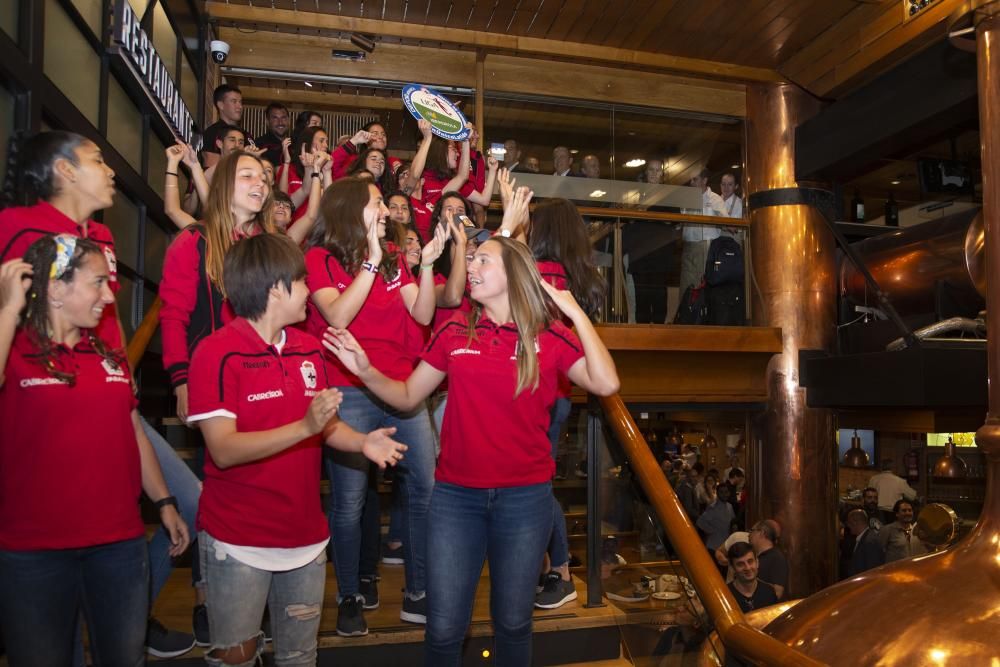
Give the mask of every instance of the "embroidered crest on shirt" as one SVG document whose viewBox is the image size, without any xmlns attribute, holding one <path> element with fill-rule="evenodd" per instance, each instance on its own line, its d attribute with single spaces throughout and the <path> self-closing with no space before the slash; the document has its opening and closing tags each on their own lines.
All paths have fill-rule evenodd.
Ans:
<svg viewBox="0 0 1000 667">
<path fill-rule="evenodd" d="M 103 249 L 104 254 L 109 267 L 110 277 L 111 281 L 117 281 L 117 262 L 116 257 L 112 249 L 108 246 L 104 246 Z"/>
<path fill-rule="evenodd" d="M 124 376 L 124 370 L 117 364 L 108 359 L 102 359 L 101 365 L 109 376 Z"/>
<path fill-rule="evenodd" d="M 317 385 L 317 375 L 315 365 L 310 361 L 306 360 L 301 363 L 300 370 L 306 389 L 315 389 Z"/>
</svg>

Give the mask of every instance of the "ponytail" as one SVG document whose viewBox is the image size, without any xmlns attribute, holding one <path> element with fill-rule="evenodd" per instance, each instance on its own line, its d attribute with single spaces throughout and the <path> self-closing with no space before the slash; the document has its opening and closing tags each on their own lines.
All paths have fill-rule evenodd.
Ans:
<svg viewBox="0 0 1000 667">
<path fill-rule="evenodd" d="M 6 172 L 0 202 L 0 207 L 32 205 L 41 200 L 46 201 L 51 199 L 56 193 L 54 170 L 55 163 L 60 159 L 64 159 L 77 167 L 79 163 L 75 150 L 88 141 L 84 136 L 64 131 L 46 131 L 25 139 L 25 134 L 19 131 L 11 138 L 8 150 Z"/>
</svg>

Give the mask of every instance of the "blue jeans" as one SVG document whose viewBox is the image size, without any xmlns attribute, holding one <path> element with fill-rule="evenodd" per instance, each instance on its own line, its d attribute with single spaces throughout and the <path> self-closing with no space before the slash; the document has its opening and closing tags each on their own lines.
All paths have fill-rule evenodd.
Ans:
<svg viewBox="0 0 1000 667">
<path fill-rule="evenodd" d="M 265 605 L 269 608 L 273 635 L 275 664 L 280 666 L 315 665 L 317 657 L 317 639 L 325 590 L 326 560 L 325 551 L 310 563 L 294 570 L 273 572 L 252 567 L 236 560 L 217 547 L 216 542 L 208 533 L 202 530 L 199 534 L 200 556 L 203 562 L 212 650 L 234 647 L 253 638 L 257 639 L 256 647 L 241 665 L 253 666 L 263 648 L 263 636 L 260 630 Z M 224 663 L 206 653 L 206 663 L 216 666 Z"/>
<path fill-rule="evenodd" d="M 405 456 L 397 466 L 393 484 L 398 484 L 402 507 L 402 538 L 404 551 L 406 593 L 420 596 L 427 590 L 425 569 L 427 536 L 427 510 L 433 485 L 434 466 L 433 435 L 427 410 L 423 406 L 410 413 L 401 412 L 382 402 L 366 391 L 353 387 L 339 387 L 344 396 L 339 411 L 340 417 L 355 430 L 364 433 L 383 427 L 396 427 L 395 440 L 408 446 Z M 324 462 L 332 487 L 329 518 L 338 588 L 340 598 L 358 593 L 362 544 L 362 517 L 369 491 L 371 463 L 362 455 L 327 449 L 324 453 Z M 378 547 L 377 535 L 374 544 Z"/>
<path fill-rule="evenodd" d="M 563 508 L 553 494 L 551 502 L 553 519 L 553 525 L 552 534 L 548 546 L 548 552 L 552 569 L 569 563 L 569 553 L 568 536 Z M 569 398 L 562 397 L 557 399 L 550 412 L 550 425 L 548 433 L 552 447 L 552 453 L 553 459 L 557 459 L 560 435 L 571 411 L 571 403 Z"/>
<path fill-rule="evenodd" d="M 149 601 L 148 594 L 149 568 L 145 536 L 128 540 L 78 549 L 23 551 L 0 551 L 0 623 L 10 664 L 61 667 L 72 664 L 78 617 L 82 609 L 88 626 L 93 664 L 123 666 L 144 664 L 144 643 Z"/>
<path fill-rule="evenodd" d="M 170 494 L 177 498 L 180 513 L 194 538 L 195 523 L 201 490 L 201 483 L 186 464 L 177 454 L 173 447 L 145 419 L 141 418 L 142 427 L 152 445 Z M 151 586 L 151 604 L 155 601 L 161 589 L 168 579 L 173 568 L 172 560 L 169 554 L 170 542 L 167 533 L 162 529 L 157 530 L 149 544 L 149 555 Z M 196 556 L 192 561 L 197 564 Z"/>
<path fill-rule="evenodd" d="M 460 666 L 462 645 L 469 625 L 476 591 L 484 562 L 488 558 L 491 587 L 490 610 L 495 633 L 494 664 L 500 667 L 523 667 L 531 664 L 532 617 L 539 564 L 552 529 L 551 482 L 528 486 L 493 489 L 474 489 L 440 482 L 435 486 L 431 500 L 428 524 L 428 608 L 424 664 L 445 667 Z"/>
</svg>

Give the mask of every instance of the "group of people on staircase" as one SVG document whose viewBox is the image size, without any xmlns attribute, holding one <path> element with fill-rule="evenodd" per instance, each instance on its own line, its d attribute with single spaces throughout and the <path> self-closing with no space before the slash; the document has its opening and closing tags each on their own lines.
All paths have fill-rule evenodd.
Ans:
<svg viewBox="0 0 1000 667">
<path fill-rule="evenodd" d="M 10 151 L 0 224 L 0 409 L 4 432 L 0 450 L 0 623 L 11 664 L 82 664 L 80 618 L 85 618 L 93 664 L 140 664 L 159 627 L 148 614 L 175 558 L 196 541 L 192 570 L 196 591 L 195 634 L 210 665 L 253 665 L 265 645 L 262 617 L 268 608 L 277 665 L 314 664 L 330 557 L 337 575 L 338 633 L 351 637 L 368 633 L 363 611 L 378 606 L 379 517 L 376 469 L 393 467 L 392 547 L 406 570 L 401 620 L 426 625 L 425 664 L 458 665 L 483 564 L 489 561 L 496 664 L 530 663 L 532 609 L 574 599 L 564 522 L 551 485 L 558 432 L 568 415 L 569 382 L 602 396 L 619 389 L 614 363 L 590 321 L 604 293 L 580 215 L 568 200 L 551 200 L 528 212 L 532 194 L 492 160 L 473 175 L 470 144 L 439 140 L 421 123 L 421 148 L 408 166 L 385 154 L 385 129 L 373 123 L 329 155 L 325 130 L 307 126 L 282 146 L 279 169 L 220 130 L 217 158 L 205 159 L 183 144 L 168 148 L 164 212 L 181 228 L 167 251 L 160 286 L 163 362 L 177 399 L 177 415 L 205 441 L 202 482 L 141 416 L 115 297 L 119 287 L 114 239 L 107 227 L 90 219 L 114 203 L 115 178 L 94 141 L 56 130 L 15 142 Z M 469 220 L 474 203 L 487 204 L 498 181 L 504 209 L 501 227 L 492 233 Z M 138 499 L 144 492 L 163 523 L 148 545 Z M 327 517 L 323 515 L 319 488 L 324 470 L 332 489 Z M 181 201 L 179 167 L 190 171 L 188 206 Z M 234 91 L 222 89 L 215 101 L 228 109 Z"/>
</svg>

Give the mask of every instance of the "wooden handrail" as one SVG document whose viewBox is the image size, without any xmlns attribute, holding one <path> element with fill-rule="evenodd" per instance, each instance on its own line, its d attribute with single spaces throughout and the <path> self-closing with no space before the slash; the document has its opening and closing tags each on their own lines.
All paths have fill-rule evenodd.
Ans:
<svg viewBox="0 0 1000 667">
<path fill-rule="evenodd" d="M 623 449 L 638 480 L 649 499 L 671 542 L 688 573 L 704 607 L 714 622 L 716 630 L 728 649 L 742 658 L 760 665 L 776 665 L 817 666 L 822 664 L 748 624 L 742 612 L 694 527 L 619 395 L 599 399 L 607 420 Z"/>
<path fill-rule="evenodd" d="M 129 366 L 134 370 L 141 360 L 159 324 L 159 314 L 162 303 L 159 297 L 156 298 L 129 342 L 127 346 L 127 355 Z"/>
</svg>

